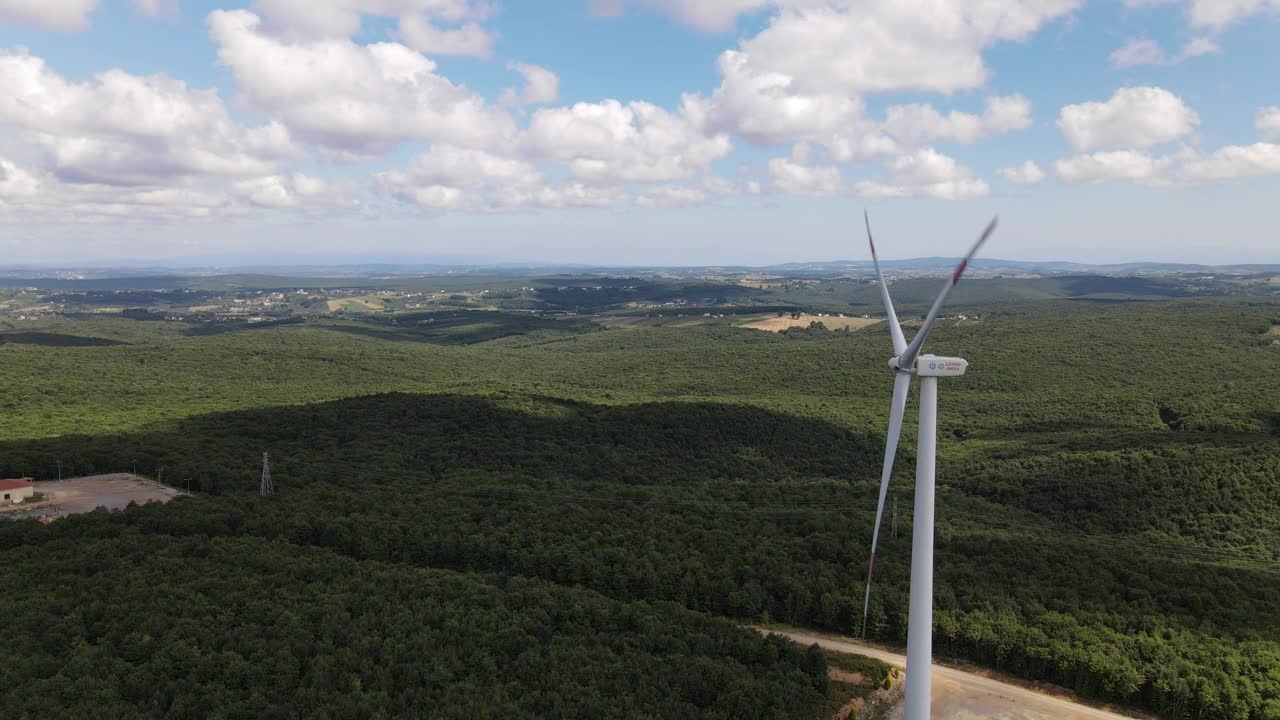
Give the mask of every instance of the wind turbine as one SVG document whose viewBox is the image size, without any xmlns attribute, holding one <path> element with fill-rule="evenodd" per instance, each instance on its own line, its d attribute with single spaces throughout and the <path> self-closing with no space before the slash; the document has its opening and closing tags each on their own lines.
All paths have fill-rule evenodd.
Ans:
<svg viewBox="0 0 1280 720">
<path fill-rule="evenodd" d="M 868 237 L 885 307 L 894 353 L 888 364 L 895 377 L 876 516 L 868 568 L 862 632 L 865 640 L 872 577 L 879 531 L 900 434 L 906 402 L 912 376 L 920 377 L 920 404 L 912 544 L 905 702 L 905 720 L 929 720 L 931 701 L 931 664 L 935 478 L 938 378 L 963 376 L 969 363 L 964 359 L 920 354 L 921 348 L 947 297 L 961 278 L 971 260 L 996 228 L 997 219 L 993 218 L 943 287 L 910 345 L 906 342 L 878 261 L 868 215 L 864 212 Z"/>
</svg>

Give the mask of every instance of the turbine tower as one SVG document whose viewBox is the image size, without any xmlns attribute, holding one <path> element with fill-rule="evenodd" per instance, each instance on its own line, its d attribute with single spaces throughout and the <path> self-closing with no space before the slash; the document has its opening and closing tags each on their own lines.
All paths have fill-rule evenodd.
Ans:
<svg viewBox="0 0 1280 720">
<path fill-rule="evenodd" d="M 997 219 L 993 219 L 944 285 L 910 344 L 906 342 L 878 261 L 868 216 L 864 214 L 868 237 L 885 307 L 894 353 L 888 364 L 895 377 L 876 516 L 869 559 L 863 622 L 864 640 L 867 634 L 867 619 L 877 542 L 912 376 L 920 377 L 920 404 L 912 544 L 905 702 L 905 720 L 929 720 L 931 705 L 931 663 L 934 533 L 935 471 L 937 435 L 937 406 L 938 378 L 963 376 L 969 364 L 964 359 L 920 354 L 920 350 L 946 299 L 965 271 L 970 261 L 996 228 Z"/>
</svg>

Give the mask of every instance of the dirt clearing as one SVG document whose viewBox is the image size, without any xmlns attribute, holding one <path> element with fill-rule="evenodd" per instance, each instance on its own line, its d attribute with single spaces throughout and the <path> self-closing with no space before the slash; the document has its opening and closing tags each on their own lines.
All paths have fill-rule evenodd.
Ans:
<svg viewBox="0 0 1280 720">
<path fill-rule="evenodd" d="M 5 513 L 8 517 L 57 518 L 72 514 L 90 512 L 99 507 L 110 509 L 124 509 L 129 503 L 166 502 L 185 493 L 141 477 L 128 474 L 113 474 L 55 481 L 39 481 L 35 483 L 35 492 L 44 495 L 45 500 L 37 503 L 25 504 Z"/>
<path fill-rule="evenodd" d="M 749 323 L 742 326 L 748 328 L 776 332 L 795 327 L 807 327 L 814 322 L 821 322 L 828 330 L 839 330 L 843 329 L 858 330 L 883 321 L 877 318 L 843 317 L 828 315 L 802 315 L 798 318 L 794 318 L 788 315 L 781 317 L 768 318 Z"/>
</svg>

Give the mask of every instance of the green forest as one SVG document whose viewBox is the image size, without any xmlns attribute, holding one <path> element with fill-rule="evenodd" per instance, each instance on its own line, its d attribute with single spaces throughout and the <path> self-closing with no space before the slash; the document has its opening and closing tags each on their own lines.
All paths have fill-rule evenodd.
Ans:
<svg viewBox="0 0 1280 720">
<path fill-rule="evenodd" d="M 737 627 L 740 622 L 779 622 L 850 634 L 858 631 L 891 378 L 884 368 L 891 342 L 883 325 L 853 332 L 806 330 L 774 334 L 726 326 L 603 328 L 582 317 L 562 321 L 478 312 L 305 322 L 203 335 L 179 324 L 108 318 L 52 320 L 0 345 L 0 476 L 86 475 L 131 468 L 197 492 L 169 503 L 70 517 L 46 526 L 31 521 L 0 523 L 0 584 L 15 641 L 0 645 L 5 717 L 171 717 L 817 717 L 830 691 L 823 654 Z M 1005 300 L 981 303 L 978 319 L 946 319 L 931 335 L 929 351 L 969 358 L 970 372 L 941 384 L 935 644 L 938 653 L 1178 720 L 1280 720 L 1280 357 L 1280 303 L 1266 298 L 1182 298 L 1159 300 Z M 900 533 L 882 535 L 869 631 L 879 642 L 905 644 L 915 417 L 910 417 L 894 479 Z M 275 496 L 256 495 L 262 452 L 272 453 Z"/>
</svg>

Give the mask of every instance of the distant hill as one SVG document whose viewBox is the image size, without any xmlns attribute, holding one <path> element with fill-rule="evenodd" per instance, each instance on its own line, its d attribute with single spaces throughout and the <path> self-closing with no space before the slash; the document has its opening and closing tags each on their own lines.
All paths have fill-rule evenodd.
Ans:
<svg viewBox="0 0 1280 720">
<path fill-rule="evenodd" d="M 408 276 L 431 277 L 458 276 L 521 277 L 564 275 L 587 275 L 685 277 L 727 277 L 753 274 L 814 277 L 869 276 L 875 274 L 870 260 L 838 260 L 818 262 L 794 262 L 763 266 L 737 265 L 690 266 L 618 266 L 571 264 L 429 262 L 243 266 L 239 265 L 169 267 L 136 265 L 116 267 L 68 267 L 0 266 L 0 287 L 35 286 L 47 288 L 170 288 L 196 285 L 191 278 L 252 278 L 250 284 L 267 287 L 296 284 L 289 279 L 305 278 L 330 286 L 361 284 L 357 281 L 399 278 Z M 1106 275 L 1110 276 L 1161 275 L 1227 275 L 1240 276 L 1280 274 L 1280 264 L 1251 264 L 1213 265 L 1152 262 L 1094 264 L 1065 261 L 1023 261 L 980 257 L 971 263 L 971 272 L 989 275 Z M 881 261 L 885 272 L 919 275 L 942 275 L 955 270 L 959 257 L 929 257 Z"/>
</svg>

